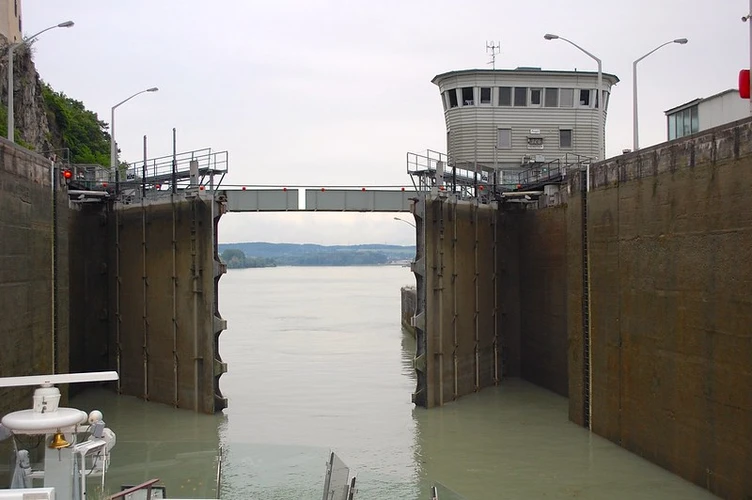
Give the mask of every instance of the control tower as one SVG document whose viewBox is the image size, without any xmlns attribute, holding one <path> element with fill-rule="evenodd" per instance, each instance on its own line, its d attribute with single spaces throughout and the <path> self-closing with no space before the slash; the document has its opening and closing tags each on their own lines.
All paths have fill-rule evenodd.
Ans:
<svg viewBox="0 0 752 500">
<path fill-rule="evenodd" d="M 444 109 L 447 132 L 448 166 L 480 173 L 490 178 L 495 171 L 497 184 L 506 184 L 519 177 L 521 171 L 554 162 L 564 166 L 590 160 L 600 159 L 598 134 L 605 134 L 605 123 L 611 88 L 620 80 L 612 74 L 602 74 L 603 88 L 603 107 L 597 95 L 597 72 L 545 70 L 533 67 L 519 67 L 513 70 L 477 69 L 453 71 L 437 75 L 432 80 L 439 88 Z M 603 112 L 602 129 L 598 130 L 598 112 Z"/>
</svg>

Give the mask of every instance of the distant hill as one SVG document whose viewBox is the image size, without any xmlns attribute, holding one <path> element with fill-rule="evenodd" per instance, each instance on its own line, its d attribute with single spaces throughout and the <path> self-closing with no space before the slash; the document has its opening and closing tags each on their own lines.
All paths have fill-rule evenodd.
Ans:
<svg viewBox="0 0 752 500">
<path fill-rule="evenodd" d="M 345 245 L 292 244 L 288 243 L 247 242 L 225 243 L 219 245 L 219 252 L 222 253 L 227 250 L 241 250 L 247 259 L 263 259 L 272 265 L 303 266 L 334 266 L 387 264 L 391 262 L 411 260 L 415 255 L 415 246 L 388 245 L 380 244 Z"/>
</svg>

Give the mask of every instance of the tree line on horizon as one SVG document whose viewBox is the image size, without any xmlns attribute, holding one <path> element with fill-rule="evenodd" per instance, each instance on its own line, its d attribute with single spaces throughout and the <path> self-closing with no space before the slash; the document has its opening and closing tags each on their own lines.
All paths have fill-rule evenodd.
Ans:
<svg viewBox="0 0 752 500">
<path fill-rule="evenodd" d="M 345 266 L 378 265 L 387 264 L 393 260 L 386 253 L 372 250 L 328 250 L 295 254 L 284 254 L 273 257 L 249 256 L 242 250 L 235 248 L 227 248 L 221 254 L 221 259 L 229 269 L 273 267 L 282 266 Z"/>
</svg>

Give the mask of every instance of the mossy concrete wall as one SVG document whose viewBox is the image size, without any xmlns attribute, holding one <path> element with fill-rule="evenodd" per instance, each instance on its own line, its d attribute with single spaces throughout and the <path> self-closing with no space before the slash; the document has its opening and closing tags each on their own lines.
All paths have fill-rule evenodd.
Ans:
<svg viewBox="0 0 752 500">
<path fill-rule="evenodd" d="M 751 498 L 752 494 L 752 316 L 752 132 L 752 120 L 746 120 L 595 165 L 590 172 L 591 189 L 587 196 L 587 244 L 590 267 L 591 430 L 725 498 Z M 571 417 L 582 423 L 581 360 L 582 342 L 581 269 L 576 268 L 582 257 L 581 204 L 583 199 L 580 178 L 571 177 L 568 216 L 570 271 L 569 293 Z"/>
<path fill-rule="evenodd" d="M 52 161 L 0 138 L 0 316 L 0 377 L 68 373 L 68 220 L 67 197 L 57 178 L 53 177 Z M 16 410 L 30 407 L 33 388 L 0 389 L 0 415 Z"/>
</svg>

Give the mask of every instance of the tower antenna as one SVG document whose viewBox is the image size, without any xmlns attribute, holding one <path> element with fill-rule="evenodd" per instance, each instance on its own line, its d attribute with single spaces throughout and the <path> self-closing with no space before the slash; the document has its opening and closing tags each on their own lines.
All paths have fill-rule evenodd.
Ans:
<svg viewBox="0 0 752 500">
<path fill-rule="evenodd" d="M 492 64 L 492 67 L 495 71 L 495 63 L 496 55 L 500 53 L 500 42 L 490 42 L 486 41 L 486 53 L 491 53 L 491 60 L 486 64 Z"/>
</svg>

